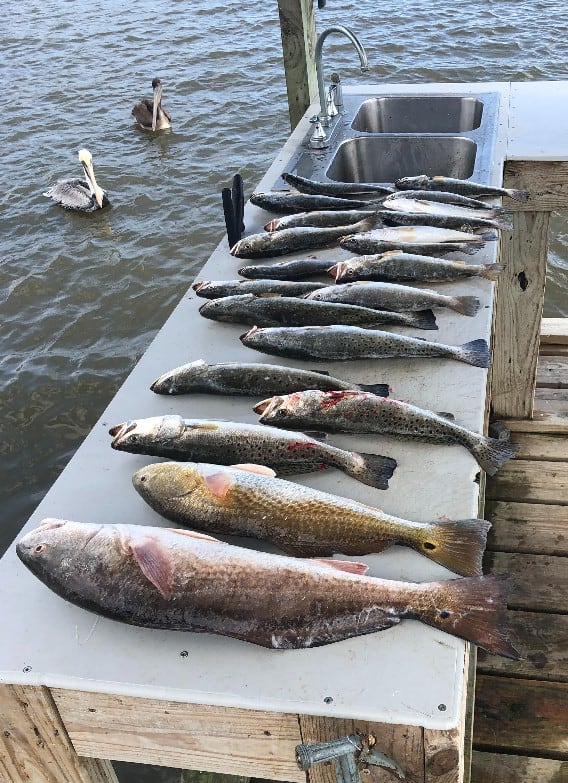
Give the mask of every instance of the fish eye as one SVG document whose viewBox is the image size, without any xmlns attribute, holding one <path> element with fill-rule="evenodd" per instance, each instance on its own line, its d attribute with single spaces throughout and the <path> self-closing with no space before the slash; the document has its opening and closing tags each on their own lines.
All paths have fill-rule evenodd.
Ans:
<svg viewBox="0 0 568 783">
<path fill-rule="evenodd" d="M 351 277 L 355 274 L 354 270 L 350 269 L 348 269 L 346 273 L 348 277 L 349 276 Z"/>
<path fill-rule="evenodd" d="M 43 543 L 36 545 L 36 547 L 34 549 L 34 553 L 37 554 L 41 554 L 46 548 L 46 544 L 44 543 Z"/>
</svg>

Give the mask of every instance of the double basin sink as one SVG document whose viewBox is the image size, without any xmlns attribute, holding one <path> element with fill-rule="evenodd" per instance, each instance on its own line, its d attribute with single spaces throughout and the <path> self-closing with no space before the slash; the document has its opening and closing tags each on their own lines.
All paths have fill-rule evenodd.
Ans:
<svg viewBox="0 0 568 783">
<path fill-rule="evenodd" d="M 465 96 L 455 95 L 383 95 L 371 97 L 351 93 L 344 96 L 344 106 L 341 114 L 326 131 L 330 145 L 324 149 L 313 149 L 309 147 L 310 131 L 286 169 L 308 178 L 323 181 L 390 183 L 401 177 L 421 175 L 445 176 L 482 182 L 490 182 L 494 142 L 497 134 L 499 94 L 491 92 Z"/>
</svg>

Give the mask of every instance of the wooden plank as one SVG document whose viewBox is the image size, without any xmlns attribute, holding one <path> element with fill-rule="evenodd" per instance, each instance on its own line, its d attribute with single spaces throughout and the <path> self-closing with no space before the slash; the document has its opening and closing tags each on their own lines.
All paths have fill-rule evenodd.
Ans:
<svg viewBox="0 0 568 783">
<path fill-rule="evenodd" d="M 478 751 L 473 752 L 471 783 L 568 783 L 568 762 L 525 756 L 489 753 Z"/>
<path fill-rule="evenodd" d="M 521 501 L 529 503 L 546 503 L 562 505 L 568 503 L 568 462 L 547 461 L 511 460 L 502 467 L 496 475 L 487 480 L 486 491 L 486 499 Z"/>
<path fill-rule="evenodd" d="M 528 202 L 517 202 L 506 198 L 506 207 L 513 211 L 562 211 L 568 209 L 568 161 L 506 161 L 504 169 L 504 187 L 524 189 L 529 191 L 530 195 Z"/>
<path fill-rule="evenodd" d="M 514 553 L 553 555 L 568 555 L 568 507 L 564 505 L 535 504 L 503 501 L 491 501 L 486 502 L 485 517 L 493 523 L 488 536 L 487 549 L 491 551 L 504 551 Z"/>
<path fill-rule="evenodd" d="M 2 730 L 0 734 L 0 780 L 4 783 L 90 783 L 119 783 L 110 762 L 105 760 L 80 758 L 73 747 L 50 694 L 48 688 L 11 685 L 0 685 L 0 713 L 2 717 Z"/>
<path fill-rule="evenodd" d="M 490 379 L 492 415 L 498 417 L 526 418 L 531 416 L 533 403 L 546 271 L 550 212 L 520 212 L 513 214 L 513 232 L 502 234 L 500 246 L 500 260 L 505 266 L 496 289 L 492 369 Z"/>
<path fill-rule="evenodd" d="M 568 605 L 568 562 L 567 558 L 544 555 L 533 555 L 499 552 L 486 552 L 484 559 L 484 573 L 510 573 L 512 585 L 507 605 L 512 609 L 558 613 L 565 613 Z"/>
<path fill-rule="evenodd" d="M 568 435 L 568 417 L 547 412 L 539 409 L 534 411 L 532 419 L 507 419 L 503 420 L 505 425 L 513 432 L 547 433 Z"/>
<path fill-rule="evenodd" d="M 564 357 L 568 356 L 568 345 L 560 345 L 551 343 L 547 344 L 543 344 L 541 340 L 539 351 L 539 356 L 551 356 Z"/>
<path fill-rule="evenodd" d="M 559 344 L 568 345 L 568 318 L 563 317 L 561 318 L 543 318 L 541 324 L 541 344 Z"/>
<path fill-rule="evenodd" d="M 278 0 L 285 75 L 291 127 L 293 130 L 318 93 L 315 63 L 315 52 L 316 36 L 313 0 Z"/>
<path fill-rule="evenodd" d="M 207 706 L 57 689 L 53 689 L 53 696 L 74 746 L 82 755 L 166 766 L 305 783 L 305 774 L 300 771 L 295 762 L 295 747 L 301 740 L 297 715 Z"/>
<path fill-rule="evenodd" d="M 568 388 L 568 356 L 556 356 L 542 356 L 539 358 L 536 378 L 538 386 L 542 387 L 546 386 L 552 388 Z"/>
<path fill-rule="evenodd" d="M 568 682 L 568 615 L 514 611 L 508 611 L 507 621 L 511 642 L 524 658 L 520 661 L 511 661 L 478 649 L 478 673 L 501 674 L 505 676 L 564 682 Z"/>
<path fill-rule="evenodd" d="M 475 723 L 474 728 L 474 747 L 478 750 L 499 750 L 509 752 L 521 751 L 529 755 L 553 755 L 558 758 L 568 758 L 568 684 L 564 683 L 529 680 L 516 680 L 503 677 L 479 674 L 477 678 Z"/>
<path fill-rule="evenodd" d="M 541 460 L 548 461 L 561 461 L 563 462 L 568 460 L 568 437 L 564 434 L 549 434 L 541 433 L 513 432 L 511 440 L 518 445 L 517 459 L 532 460 L 537 461 Z"/>
<path fill-rule="evenodd" d="M 424 733 L 421 727 L 400 726 L 393 724 L 382 724 L 346 719 L 325 718 L 314 716 L 299 716 L 302 743 L 310 744 L 329 741 L 352 734 L 359 734 L 363 736 L 373 735 L 377 739 L 376 749 L 397 761 L 406 774 L 406 780 L 410 783 L 424 783 Z M 334 764 L 318 764 L 309 771 L 309 783 L 336 783 Z M 364 779 L 370 783 L 392 783 L 394 774 L 385 769 L 370 765 Z"/>
</svg>

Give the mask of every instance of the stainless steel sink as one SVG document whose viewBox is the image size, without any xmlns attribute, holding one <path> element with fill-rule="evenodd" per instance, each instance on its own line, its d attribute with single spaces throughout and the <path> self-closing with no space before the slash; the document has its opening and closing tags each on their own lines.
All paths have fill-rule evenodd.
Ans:
<svg viewBox="0 0 568 783">
<path fill-rule="evenodd" d="M 354 130 L 367 133 L 459 133 L 477 129 L 481 123 L 483 111 L 483 103 L 478 99 L 470 97 L 450 96 L 388 96 L 368 99 L 362 103 L 354 118 L 351 126 Z"/>
<path fill-rule="evenodd" d="M 367 136 L 349 139 L 341 143 L 334 155 L 326 172 L 328 178 L 335 181 L 352 182 L 392 182 L 400 177 L 424 174 L 431 176 L 441 175 L 463 179 L 468 179 L 474 171 L 477 147 L 476 143 L 468 138 L 457 136 Z"/>
</svg>

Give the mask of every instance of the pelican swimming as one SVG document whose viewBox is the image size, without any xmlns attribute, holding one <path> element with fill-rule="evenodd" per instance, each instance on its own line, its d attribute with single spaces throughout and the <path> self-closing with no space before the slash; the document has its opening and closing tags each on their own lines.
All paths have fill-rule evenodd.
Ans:
<svg viewBox="0 0 568 783">
<path fill-rule="evenodd" d="M 95 178 L 91 153 L 86 149 L 79 149 L 78 156 L 85 173 L 85 179 L 73 178 L 59 180 L 46 191 L 43 195 L 52 199 L 64 208 L 86 212 L 91 212 L 102 208 L 108 205 L 109 201 L 105 192 L 97 183 Z"/>
<path fill-rule="evenodd" d="M 161 106 L 162 92 L 162 81 L 158 78 L 152 79 L 153 96 L 153 100 L 144 99 L 133 107 L 132 113 L 139 125 L 144 129 L 153 131 L 171 128 L 171 115 Z"/>
</svg>

